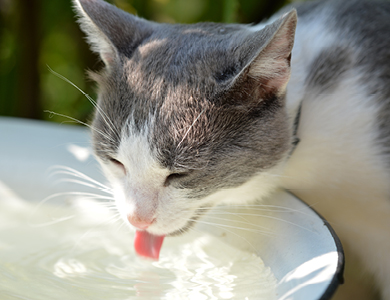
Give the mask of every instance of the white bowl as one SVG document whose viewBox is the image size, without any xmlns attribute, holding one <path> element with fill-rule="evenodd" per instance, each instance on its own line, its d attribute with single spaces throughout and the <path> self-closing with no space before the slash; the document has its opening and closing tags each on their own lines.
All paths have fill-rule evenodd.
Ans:
<svg viewBox="0 0 390 300">
<path fill-rule="evenodd" d="M 267 210 L 262 212 L 263 218 L 253 214 L 250 207 L 232 208 L 225 209 L 225 217 L 228 227 L 206 227 L 198 223 L 198 228 L 204 230 L 233 245 L 244 250 L 254 252 L 261 257 L 266 266 L 270 267 L 277 280 L 277 300 L 291 299 L 318 300 L 330 299 L 339 285 L 343 280 L 344 256 L 340 241 L 328 222 L 291 193 L 281 191 L 265 202 Z M 6 187 L 16 192 L 21 198 L 39 201 L 52 194 L 74 189 L 71 183 L 59 186 L 54 184 L 47 175 L 50 168 L 56 165 L 64 165 L 78 170 L 100 181 L 104 181 L 104 177 L 91 154 L 88 131 L 83 128 L 61 124 L 10 118 L 0 118 L 0 187 Z M 256 234 L 256 230 L 239 230 L 234 226 L 241 223 L 244 214 L 248 229 L 263 226 L 272 229 L 273 234 L 269 236 Z M 243 238 L 249 243 L 242 243 Z"/>
</svg>

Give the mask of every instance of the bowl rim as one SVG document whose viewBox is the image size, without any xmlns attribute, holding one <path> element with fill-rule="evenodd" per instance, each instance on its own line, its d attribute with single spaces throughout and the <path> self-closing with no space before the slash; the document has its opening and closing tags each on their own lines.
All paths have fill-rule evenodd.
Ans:
<svg viewBox="0 0 390 300">
<path fill-rule="evenodd" d="M 336 249 L 338 256 L 338 260 L 336 270 L 334 274 L 332 279 L 329 284 L 328 287 L 322 295 L 318 300 L 328 300 L 332 298 L 340 284 L 344 284 L 345 257 L 344 249 L 340 240 L 338 236 L 335 231 L 327 220 L 316 210 L 294 194 L 292 191 L 287 190 L 285 191 L 295 197 L 299 201 L 310 207 L 310 208 L 324 223 L 331 235 L 335 243 Z"/>
</svg>

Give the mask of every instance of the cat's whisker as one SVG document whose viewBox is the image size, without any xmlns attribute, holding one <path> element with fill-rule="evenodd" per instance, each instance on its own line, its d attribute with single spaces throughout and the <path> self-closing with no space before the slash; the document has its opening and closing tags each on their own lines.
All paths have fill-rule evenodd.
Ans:
<svg viewBox="0 0 390 300">
<path fill-rule="evenodd" d="M 239 230 L 246 231 L 263 234 L 267 236 L 274 236 L 274 233 L 272 233 L 268 231 L 252 228 L 235 226 L 231 225 L 217 223 L 213 222 L 209 222 L 204 220 L 198 220 L 200 219 L 194 220 L 190 218 L 189 220 L 191 220 L 195 221 L 200 224 L 210 225 L 215 226 L 219 226 L 225 228 L 237 229 Z"/>
<path fill-rule="evenodd" d="M 78 239 L 75 243 L 71 250 L 68 252 L 73 253 L 83 239 L 87 236 L 94 230 L 96 230 L 96 229 L 104 224 L 110 224 L 108 223 L 118 217 L 117 215 L 114 215 L 109 218 L 100 222 L 93 227 L 88 230 L 82 235 Z M 118 220 L 114 221 L 117 222 Z"/>
<path fill-rule="evenodd" d="M 258 228 L 267 229 L 269 229 L 265 226 L 264 226 L 257 224 L 251 223 L 251 222 L 247 220 L 243 217 L 240 215 L 232 214 L 230 215 L 234 215 L 239 217 L 244 221 L 234 220 L 235 223 L 239 223 L 245 225 L 253 226 Z M 231 219 L 226 217 L 226 218 L 214 216 L 208 216 L 209 218 L 222 221 L 231 221 Z"/>
<path fill-rule="evenodd" d="M 96 101 L 92 99 L 89 95 L 83 92 L 84 96 L 88 97 L 87 98 L 93 105 L 100 114 L 106 123 L 108 127 L 115 136 L 120 140 L 120 133 L 116 130 L 114 125 L 111 120 L 107 115 L 98 105 Z"/>
<path fill-rule="evenodd" d="M 283 222 L 305 230 L 311 232 L 313 232 L 312 231 L 305 227 L 299 225 L 295 223 L 285 220 L 285 219 L 272 216 L 268 215 L 258 214 L 242 213 L 238 214 L 234 213 L 229 213 L 232 215 L 244 217 L 245 216 L 253 216 L 258 217 L 271 219 Z M 251 224 L 250 222 L 249 224 Z"/>
<path fill-rule="evenodd" d="M 204 110 L 205 109 L 203 109 L 196 118 L 190 126 L 184 135 L 182 139 L 177 146 L 176 149 L 177 150 L 185 139 L 189 133 L 191 129 L 195 124 L 202 114 L 203 114 Z"/>
<path fill-rule="evenodd" d="M 64 182 L 69 183 L 73 183 L 96 189 L 97 189 L 103 192 L 108 193 L 110 194 L 111 192 L 107 190 L 92 184 L 81 180 L 68 178 L 64 178 L 55 181 L 55 184 L 63 183 Z"/>
<path fill-rule="evenodd" d="M 95 180 L 81 172 L 69 167 L 57 165 L 50 168 L 53 169 L 58 169 L 58 171 L 56 171 L 52 172 L 52 175 L 59 174 L 69 175 L 74 176 L 78 178 L 80 178 L 90 182 L 96 185 L 96 186 L 100 186 L 103 190 L 108 192 L 111 191 L 111 188 Z"/>
<path fill-rule="evenodd" d="M 213 208 L 208 210 L 207 214 L 219 214 L 228 213 L 224 210 L 234 210 L 238 208 L 242 208 L 247 209 L 251 211 L 259 211 L 263 212 L 280 213 L 289 213 L 293 212 L 295 213 L 299 213 L 306 216 L 311 216 L 311 214 L 305 212 L 306 208 L 299 209 L 299 210 L 286 207 L 270 205 L 253 205 L 247 204 L 249 205 L 240 205 L 216 207 Z M 234 212 L 237 214 L 248 214 L 248 212 Z M 253 214 L 256 215 L 258 214 Z"/>
<path fill-rule="evenodd" d="M 200 167 L 189 166 L 185 164 L 180 163 L 176 161 L 175 160 L 175 165 L 176 167 L 188 170 L 194 171 L 198 170 L 202 170 L 206 168 L 208 166 L 209 162 L 209 161 L 206 162 L 204 166 Z"/>
<path fill-rule="evenodd" d="M 313 232 L 307 228 L 293 222 L 291 222 L 282 218 L 281 218 L 274 216 L 265 214 L 249 213 L 241 213 L 231 212 L 221 211 L 219 214 L 215 209 L 213 213 L 211 209 L 208 213 L 207 211 L 207 216 L 211 217 L 214 214 L 223 215 L 224 214 L 238 216 L 243 216 L 241 217 L 248 216 L 252 216 L 265 218 L 274 220 L 289 224 L 302 229 L 306 231 Z"/>
<path fill-rule="evenodd" d="M 30 227 L 35 228 L 43 227 L 52 225 L 65 221 L 72 219 L 76 216 L 74 215 L 56 218 L 53 220 L 46 222 L 38 224 L 36 224 L 32 223 L 32 219 L 33 217 L 43 205 L 49 201 L 59 197 L 62 196 L 70 194 L 68 193 L 57 193 L 45 198 L 37 204 L 31 213 L 29 218 L 28 223 Z"/>
<path fill-rule="evenodd" d="M 104 200 L 108 200 L 113 201 L 113 198 L 103 196 L 98 194 L 79 192 L 66 192 L 54 194 L 46 198 L 39 203 L 35 208 L 31 214 L 30 218 L 29 225 L 34 228 L 44 227 L 56 224 L 76 218 L 76 214 L 68 215 L 70 216 L 59 217 L 47 222 L 36 224 L 31 223 L 31 219 L 44 204 L 50 200 L 60 197 L 67 196 L 81 196 L 80 200 L 97 200 L 99 199 Z M 97 201 L 93 204 L 103 207 L 108 210 L 115 211 L 117 207 L 111 203 L 102 203 Z M 77 211 L 88 210 L 86 211 L 90 212 L 90 207 L 78 207 Z"/>
<path fill-rule="evenodd" d="M 60 193 L 56 193 L 49 196 L 44 199 L 38 203 L 31 214 L 31 216 L 35 215 L 36 213 L 43 205 L 51 200 L 61 197 L 66 196 L 78 196 L 89 197 L 93 199 L 100 199 L 113 201 L 114 199 L 111 197 L 103 196 L 98 194 L 82 192 L 62 192 Z"/>
<path fill-rule="evenodd" d="M 241 208 L 241 207 L 245 208 L 249 208 L 256 207 L 256 208 L 261 207 L 272 208 L 285 210 L 292 211 L 296 211 L 296 210 L 289 207 L 282 206 L 278 205 L 273 205 L 258 203 L 259 204 L 253 203 L 248 203 L 246 204 L 220 204 L 216 206 L 214 206 L 212 207 L 216 209 L 221 208 L 225 209 L 228 208 L 233 208 L 231 209 L 237 208 Z"/>
<path fill-rule="evenodd" d="M 34 227 L 37 225 L 32 224 L 31 221 L 32 218 L 43 205 L 49 201 L 61 196 L 62 196 L 67 193 L 58 193 L 51 195 L 47 197 L 38 203 L 35 207 L 31 213 L 30 218 L 29 225 Z"/>
<path fill-rule="evenodd" d="M 109 136 L 91 125 L 88 124 L 82 121 L 72 117 L 63 114 L 57 113 L 53 111 L 48 110 L 44 110 L 44 112 L 54 115 L 60 116 L 71 120 L 75 122 L 85 126 L 89 128 L 95 132 L 101 135 L 113 143 L 115 143 L 115 140 Z"/>
<path fill-rule="evenodd" d="M 84 95 L 100 114 L 107 125 L 113 134 L 120 140 L 120 136 L 114 125 L 110 119 L 104 111 L 97 103 L 96 101 L 70 80 L 64 76 L 58 73 L 53 70 L 48 66 L 47 67 L 51 73 L 71 85 Z"/>
<path fill-rule="evenodd" d="M 126 228 L 130 227 L 126 225 L 129 225 L 124 221 L 120 223 L 119 222 L 119 227 L 116 228 L 116 230 L 117 232 L 121 230 L 123 227 L 128 227 Z M 119 220 L 122 219 L 121 215 L 119 219 Z"/>
<path fill-rule="evenodd" d="M 121 220 L 121 216 L 119 214 L 115 214 L 111 219 L 107 220 L 106 219 L 106 224 L 112 224 L 117 222 Z"/>
<path fill-rule="evenodd" d="M 104 202 L 100 201 L 96 201 L 96 203 L 94 204 L 101 206 L 112 208 L 116 208 L 115 199 L 113 198 L 111 199 L 107 199 L 109 200 Z M 94 200 L 95 198 L 90 197 L 92 198 L 88 198 Z"/>
<path fill-rule="evenodd" d="M 55 194 L 53 194 L 57 196 L 55 197 L 64 196 L 81 196 L 85 198 L 87 197 L 95 199 L 99 199 L 106 200 L 114 201 L 114 198 L 109 196 L 106 196 L 98 194 L 86 192 L 82 192 L 76 191 L 78 192 L 66 192 Z"/>
<path fill-rule="evenodd" d="M 42 223 L 37 224 L 33 224 L 31 221 L 31 217 L 28 223 L 30 227 L 35 228 L 45 227 L 48 226 L 60 223 L 61 222 L 67 221 L 75 218 L 74 214 L 69 216 L 63 217 L 54 219 L 54 220 Z"/>
<path fill-rule="evenodd" d="M 231 234 L 232 234 L 245 241 L 253 250 L 254 251 L 256 251 L 256 249 L 253 244 L 248 241 L 247 239 L 235 232 L 230 230 L 225 227 L 223 228 L 222 229 L 230 233 Z M 221 226 L 217 225 L 215 225 L 216 227 L 221 228 Z"/>
<path fill-rule="evenodd" d="M 89 187 L 104 193 L 110 195 L 112 199 L 112 193 L 111 189 L 107 190 L 107 189 L 81 180 L 69 178 L 65 178 L 63 179 L 57 180 L 58 183 L 65 182 L 78 184 L 84 186 Z"/>
<path fill-rule="evenodd" d="M 271 177 L 284 178 L 294 178 L 296 177 L 290 176 L 279 174 L 267 173 L 266 175 Z"/>
</svg>

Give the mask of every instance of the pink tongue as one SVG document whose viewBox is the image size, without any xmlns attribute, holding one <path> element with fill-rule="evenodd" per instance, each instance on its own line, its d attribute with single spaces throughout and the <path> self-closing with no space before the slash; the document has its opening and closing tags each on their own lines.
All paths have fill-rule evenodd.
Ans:
<svg viewBox="0 0 390 300">
<path fill-rule="evenodd" d="M 136 230 L 135 238 L 134 242 L 134 246 L 137 254 L 141 256 L 157 260 L 159 259 L 159 255 L 162 244 L 165 236 L 159 236 L 153 235 L 149 233 L 146 231 L 140 231 Z"/>
</svg>

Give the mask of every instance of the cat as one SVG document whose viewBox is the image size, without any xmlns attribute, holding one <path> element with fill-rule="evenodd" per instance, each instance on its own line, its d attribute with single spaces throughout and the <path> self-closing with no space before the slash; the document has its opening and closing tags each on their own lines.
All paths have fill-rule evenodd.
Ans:
<svg viewBox="0 0 390 300">
<path fill-rule="evenodd" d="M 99 86 L 98 103 L 92 124 L 92 140 L 95 153 L 113 188 L 117 206 L 123 217 L 136 228 L 136 249 L 142 256 L 157 257 L 164 236 L 172 236 L 186 232 L 208 208 L 220 203 L 241 204 L 269 197 L 278 189 L 288 189 L 319 211 L 332 224 L 346 248 L 374 278 L 383 299 L 390 299 L 390 134 L 390 3 L 358 0 L 340 1 L 331 0 L 310 2 L 283 9 L 269 20 L 256 26 L 206 23 L 188 25 L 155 23 L 129 14 L 102 0 L 73 0 L 81 27 L 85 31 L 92 50 L 99 54 L 105 65 L 101 73 L 90 73 Z"/>
</svg>

